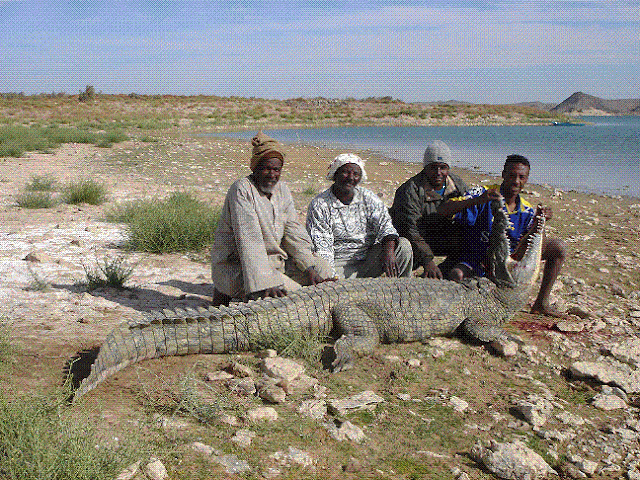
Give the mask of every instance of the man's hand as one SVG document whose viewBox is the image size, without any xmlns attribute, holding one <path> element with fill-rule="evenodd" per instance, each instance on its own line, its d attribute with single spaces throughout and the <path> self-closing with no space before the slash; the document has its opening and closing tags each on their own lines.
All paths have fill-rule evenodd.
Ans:
<svg viewBox="0 0 640 480">
<path fill-rule="evenodd" d="M 483 192 L 481 196 L 477 198 L 481 199 L 482 203 L 486 203 L 495 200 L 499 200 L 503 198 L 499 190 L 499 187 L 494 188 L 489 188 Z"/>
<path fill-rule="evenodd" d="M 276 286 L 259 291 L 253 292 L 246 297 L 250 300 L 255 300 L 260 298 L 275 297 L 283 297 L 287 295 L 286 289 L 282 286 Z"/>
<path fill-rule="evenodd" d="M 538 204 L 536 209 L 536 213 L 535 214 L 536 218 L 542 215 L 544 215 L 546 219 L 547 220 L 551 220 L 553 217 L 553 212 L 551 207 L 549 206 L 545 206 L 541 204 Z"/>
<path fill-rule="evenodd" d="M 320 276 L 315 269 L 315 267 L 311 266 L 306 271 L 306 272 L 308 276 L 308 281 L 309 285 L 316 285 L 322 283 L 326 281 L 332 281 L 336 280 L 335 278 L 325 279 Z"/>
<path fill-rule="evenodd" d="M 395 249 L 397 240 L 393 238 L 384 241 L 383 245 L 382 254 L 382 258 L 381 258 L 383 270 L 388 277 L 398 277 L 398 267 L 395 254 Z"/>
<path fill-rule="evenodd" d="M 423 278 L 436 278 L 442 280 L 443 278 L 442 272 L 432 259 L 424 265 L 424 269 Z"/>
</svg>

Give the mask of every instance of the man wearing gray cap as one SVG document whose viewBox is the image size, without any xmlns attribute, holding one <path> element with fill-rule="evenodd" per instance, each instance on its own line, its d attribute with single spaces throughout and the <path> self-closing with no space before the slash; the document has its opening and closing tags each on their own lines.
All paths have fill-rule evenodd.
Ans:
<svg viewBox="0 0 640 480">
<path fill-rule="evenodd" d="M 426 148 L 423 161 L 424 167 L 419 173 L 408 180 L 397 189 L 390 212 L 394 226 L 400 235 L 408 239 L 412 245 L 414 257 L 414 267 L 423 266 L 425 277 L 442 279 L 456 262 L 453 258 L 448 258 L 438 266 L 434 261 L 434 256 L 454 256 L 457 250 L 458 241 L 460 237 L 460 228 L 451 219 L 437 213 L 438 206 L 450 198 L 459 196 L 469 188 L 458 176 L 449 173 L 452 157 L 449 147 L 442 141 L 436 140 Z"/>
</svg>

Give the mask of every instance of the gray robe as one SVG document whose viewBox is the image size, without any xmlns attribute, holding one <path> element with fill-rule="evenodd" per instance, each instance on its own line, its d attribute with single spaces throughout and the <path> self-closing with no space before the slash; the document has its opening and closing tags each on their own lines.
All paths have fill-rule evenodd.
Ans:
<svg viewBox="0 0 640 480">
<path fill-rule="evenodd" d="M 280 181 L 276 184 L 270 200 L 246 177 L 234 182 L 227 193 L 216 233 L 211 253 L 212 279 L 216 289 L 229 296 L 241 298 L 251 293 L 282 285 L 291 289 L 291 280 L 284 275 L 286 259 L 291 258 L 298 270 L 303 271 L 312 266 L 317 266 L 317 258 L 311 253 L 311 241 L 305 228 L 299 221 L 290 191 L 284 182 Z"/>
</svg>

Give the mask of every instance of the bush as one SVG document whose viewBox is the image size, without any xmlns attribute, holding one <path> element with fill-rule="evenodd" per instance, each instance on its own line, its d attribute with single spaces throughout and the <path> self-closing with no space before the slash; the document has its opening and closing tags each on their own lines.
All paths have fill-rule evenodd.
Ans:
<svg viewBox="0 0 640 480">
<path fill-rule="evenodd" d="M 190 194 L 183 192 L 174 192 L 171 196 L 162 200 L 157 199 L 134 202 L 120 207 L 112 212 L 106 217 L 110 220 L 128 224 L 129 234 L 128 246 L 132 249 L 152 253 L 162 253 L 200 251 L 212 243 L 220 212 L 203 203 Z"/>
<path fill-rule="evenodd" d="M 92 269 L 84 265 L 86 277 L 86 282 L 81 282 L 81 285 L 86 287 L 90 291 L 98 288 L 109 287 L 120 289 L 125 289 L 124 285 L 131 277 L 133 273 L 133 267 L 129 266 L 123 257 L 120 256 L 115 258 L 110 259 L 106 257 L 100 262 L 98 262 L 97 268 Z"/>
<path fill-rule="evenodd" d="M 42 191 L 29 191 L 21 194 L 16 197 L 16 201 L 19 207 L 30 209 L 45 208 L 52 208 L 56 203 L 50 192 Z"/>
<path fill-rule="evenodd" d="M 56 183 L 56 179 L 49 175 L 32 175 L 30 182 L 26 186 L 24 190 L 34 192 L 50 192 L 54 190 Z"/>
<path fill-rule="evenodd" d="M 93 205 L 99 205 L 105 202 L 107 197 L 107 193 L 106 188 L 103 184 L 91 179 L 84 179 L 68 183 L 63 189 L 63 199 L 65 203 L 72 204 L 76 204 L 85 203 Z"/>
<path fill-rule="evenodd" d="M 83 480 L 112 479 L 133 459 L 134 449 L 102 444 L 95 429 L 88 424 L 86 416 L 82 414 L 74 418 L 63 418 L 61 406 L 67 396 L 61 395 L 48 401 L 42 398 L 33 397 L 8 400 L 4 394 L 0 394 L 0 478 L 19 480 L 47 479 L 54 480 Z"/>
</svg>

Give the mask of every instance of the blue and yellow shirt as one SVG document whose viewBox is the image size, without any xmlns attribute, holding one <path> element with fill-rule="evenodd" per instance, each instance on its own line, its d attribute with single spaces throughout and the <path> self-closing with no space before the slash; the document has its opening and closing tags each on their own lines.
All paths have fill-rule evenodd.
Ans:
<svg viewBox="0 0 640 480">
<path fill-rule="evenodd" d="M 482 264 L 485 258 L 493 219 L 490 202 L 471 207 L 458 213 L 454 217 L 455 221 L 468 227 L 463 232 L 464 236 L 461 243 L 460 261 L 475 269 L 477 274 L 484 275 Z M 507 212 L 514 229 L 508 229 L 507 234 L 510 241 L 511 253 L 515 250 L 518 243 L 531 227 L 535 216 L 535 209 L 529 202 L 518 195 L 515 210 Z M 480 186 L 468 190 L 463 196 L 453 200 L 464 200 L 481 196 L 488 189 Z"/>
</svg>

